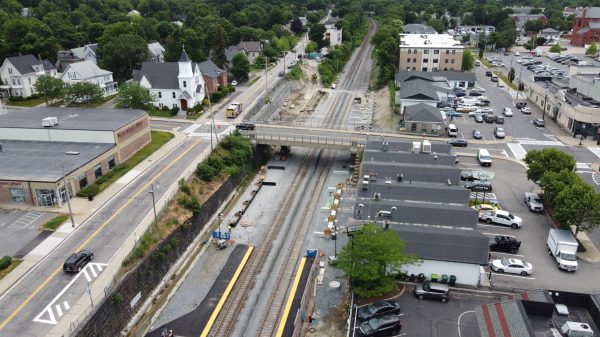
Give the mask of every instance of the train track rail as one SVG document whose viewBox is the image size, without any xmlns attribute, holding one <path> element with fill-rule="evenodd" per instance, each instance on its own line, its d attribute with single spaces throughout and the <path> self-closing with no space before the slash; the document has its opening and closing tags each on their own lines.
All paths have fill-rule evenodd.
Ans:
<svg viewBox="0 0 600 337">
<path fill-rule="evenodd" d="M 304 156 L 299 169 L 289 189 L 295 193 L 288 193 L 280 204 L 279 210 L 267 231 L 260 245 L 255 250 L 235 285 L 218 318 L 210 336 L 231 336 L 235 330 L 239 314 L 244 308 L 247 302 L 250 291 L 254 288 L 257 277 L 263 269 L 272 249 L 272 244 L 279 233 L 286 230 L 282 227 L 289 215 L 289 211 L 297 201 L 298 196 L 305 195 L 318 195 L 324 185 L 333 162 L 334 151 L 312 150 Z M 304 240 L 291 240 L 291 244 L 286 252 L 283 265 L 278 271 L 276 281 L 271 292 L 256 336 L 274 336 L 284 308 L 285 298 L 292 283 L 299 259 L 301 257 Z M 348 90 L 357 89 L 360 82 L 358 69 L 365 61 L 365 53 L 370 51 L 370 38 L 377 28 L 376 23 L 369 19 L 371 22 L 367 36 L 360 47 L 351 64 L 351 69 L 348 74 L 349 84 L 342 86 Z M 348 120 L 349 112 L 347 94 L 336 97 L 331 103 L 335 106 L 340 106 L 341 114 L 328 113 L 323 124 L 331 127 Z M 304 238 L 310 229 L 311 211 L 315 209 L 319 198 L 311 198 L 311 200 L 301 212 L 300 225 L 295 228 L 293 238 Z M 318 177 L 315 182 L 314 175 L 318 170 Z M 309 178 L 308 174 L 311 167 L 314 167 Z"/>
</svg>

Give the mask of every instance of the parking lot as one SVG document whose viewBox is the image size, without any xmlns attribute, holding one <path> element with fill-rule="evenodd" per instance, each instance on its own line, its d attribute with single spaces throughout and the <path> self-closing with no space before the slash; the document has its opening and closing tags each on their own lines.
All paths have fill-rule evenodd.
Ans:
<svg viewBox="0 0 600 337">
<path fill-rule="evenodd" d="M 41 232 L 40 227 L 47 221 L 54 217 L 54 213 L 31 211 L 25 211 L 13 209 L 0 209 L 0 256 L 10 256 L 21 257 L 26 253 L 23 249 L 27 250 L 31 242 L 32 244 Z M 35 246 L 29 248 L 33 249 Z"/>
<path fill-rule="evenodd" d="M 407 284 L 402 295 L 394 299 L 400 303 L 402 328 L 401 333 L 394 336 L 427 337 L 477 337 L 481 336 L 474 311 L 476 306 L 497 301 L 500 298 L 491 296 L 481 296 L 474 294 L 467 294 L 455 292 L 451 293 L 451 299 L 446 303 L 433 300 L 419 300 L 412 294 L 413 286 Z M 350 336 L 359 336 L 358 331 L 358 322 Z"/>
<path fill-rule="evenodd" d="M 477 229 L 482 233 L 489 236 L 502 235 L 514 236 L 522 242 L 520 250 L 515 254 L 492 252 L 491 259 L 498 259 L 506 257 L 522 259 L 532 264 L 534 272 L 531 276 L 524 276 L 508 274 L 492 273 L 492 283 L 494 288 L 503 289 L 539 289 L 566 290 L 585 293 L 595 293 L 598 289 L 597 284 L 588 280 L 597 279 L 600 266 L 579 259 L 579 269 L 574 273 L 569 273 L 559 269 L 554 261 L 547 253 L 546 242 L 552 223 L 545 213 L 540 214 L 530 212 L 524 202 L 524 193 L 538 189 L 536 185 L 526 179 L 525 168 L 518 164 L 511 161 L 501 160 L 495 160 L 490 168 L 484 169 L 497 173 L 492 182 L 493 190 L 502 208 L 523 219 L 522 229 L 512 229 L 508 227 L 479 223 Z M 461 158 L 460 165 L 465 171 L 482 169 L 478 165 L 475 158 Z"/>
</svg>

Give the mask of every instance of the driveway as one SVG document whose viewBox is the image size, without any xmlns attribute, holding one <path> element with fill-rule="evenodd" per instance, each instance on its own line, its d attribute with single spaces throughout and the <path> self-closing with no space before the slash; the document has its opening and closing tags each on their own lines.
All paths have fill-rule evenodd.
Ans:
<svg viewBox="0 0 600 337">
<path fill-rule="evenodd" d="M 40 229 L 45 222 L 53 218 L 57 214 L 53 213 L 34 211 L 25 211 L 13 209 L 0 209 L 0 256 L 4 256 L 23 257 L 46 237 L 52 232 L 42 232 Z"/>
</svg>

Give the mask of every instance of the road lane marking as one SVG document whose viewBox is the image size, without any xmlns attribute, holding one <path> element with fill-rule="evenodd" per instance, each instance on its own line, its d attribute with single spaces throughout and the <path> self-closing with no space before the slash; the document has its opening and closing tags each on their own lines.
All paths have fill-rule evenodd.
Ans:
<svg viewBox="0 0 600 337">
<path fill-rule="evenodd" d="M 527 153 L 527 152 L 523 147 L 521 144 L 515 143 L 507 143 L 507 145 L 513 154 L 514 157 L 519 160 L 523 160 L 525 157 Z"/>
<path fill-rule="evenodd" d="M 593 153 L 595 155 L 600 158 L 600 147 L 587 147 L 589 151 Z"/>
<path fill-rule="evenodd" d="M 171 162 L 162 170 L 152 178 L 144 185 L 117 210 L 80 245 L 76 251 L 80 251 L 108 225 L 112 221 L 143 192 L 153 183 L 184 156 L 197 146 L 202 141 L 195 141 L 188 149 L 183 152 Z M 62 265 L 56 268 L 25 300 L 0 324 L 0 331 L 39 293 L 48 283 L 52 279 L 62 270 Z"/>
</svg>

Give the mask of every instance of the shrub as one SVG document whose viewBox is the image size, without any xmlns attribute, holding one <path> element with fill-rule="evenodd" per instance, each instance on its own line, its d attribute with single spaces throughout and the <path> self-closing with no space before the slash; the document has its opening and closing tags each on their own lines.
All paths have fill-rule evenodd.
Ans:
<svg viewBox="0 0 600 337">
<path fill-rule="evenodd" d="M 170 112 L 172 116 L 176 116 L 179 112 L 179 108 L 175 107 L 174 107 L 170 109 Z"/>
<path fill-rule="evenodd" d="M 202 205 L 201 205 L 196 197 L 192 196 L 183 196 L 178 199 L 178 204 L 185 209 L 190 211 L 195 214 L 200 213 L 202 209 Z"/>
<path fill-rule="evenodd" d="M 0 270 L 3 270 L 7 268 L 11 265 L 12 261 L 12 257 L 10 256 L 5 256 L 0 259 Z"/>
<path fill-rule="evenodd" d="M 202 180 L 207 181 L 211 181 L 215 178 L 216 174 L 216 170 L 206 162 L 203 162 L 198 165 L 196 170 L 195 172 L 198 177 Z"/>
<path fill-rule="evenodd" d="M 218 103 L 223 97 L 223 96 L 222 92 L 218 91 L 216 91 L 212 93 L 211 98 L 211 102 L 214 104 Z"/>
<path fill-rule="evenodd" d="M 181 179 L 178 184 L 179 184 L 180 191 L 181 191 L 186 194 L 191 194 L 191 190 L 189 186 L 184 179 Z"/>
<path fill-rule="evenodd" d="M 100 193 L 100 187 L 97 185 L 99 184 L 92 184 L 87 186 L 78 192 L 77 195 L 78 196 L 82 197 L 95 196 Z"/>
</svg>

